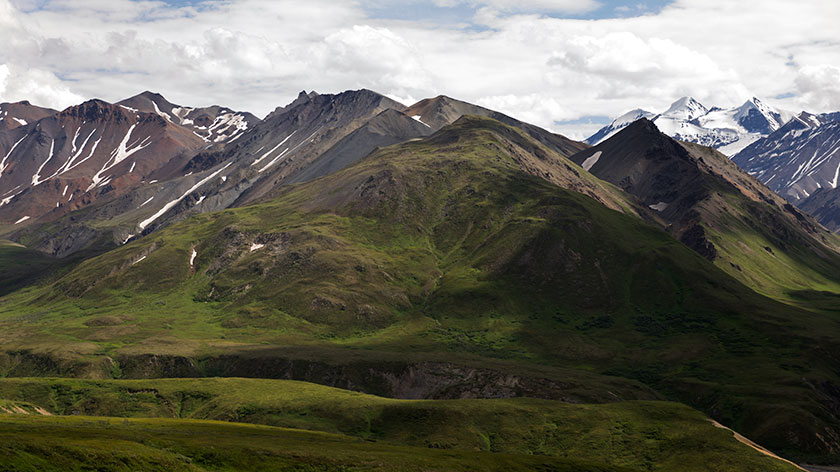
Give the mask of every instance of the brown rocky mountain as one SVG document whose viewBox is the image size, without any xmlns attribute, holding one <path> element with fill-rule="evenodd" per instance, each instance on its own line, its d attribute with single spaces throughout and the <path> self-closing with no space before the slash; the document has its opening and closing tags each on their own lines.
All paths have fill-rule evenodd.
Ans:
<svg viewBox="0 0 840 472">
<path fill-rule="evenodd" d="M 46 117 L 57 113 L 56 110 L 36 106 L 27 101 L 22 101 L 13 103 L 0 103 L 0 131 L 12 129 L 32 123 Z"/>
<path fill-rule="evenodd" d="M 159 94 L 145 92 L 116 104 L 110 104 L 100 100 L 92 100 L 59 112 L 32 106 L 25 102 L 1 105 L 5 119 L 0 126 L 0 222 L 13 230 L 38 222 L 53 221 L 72 211 L 85 208 L 95 203 L 109 202 L 135 190 L 141 195 L 146 193 L 141 187 L 185 177 L 181 172 L 186 162 L 200 150 L 220 147 L 241 137 L 260 120 L 249 113 L 239 113 L 223 107 L 187 108 L 172 104 Z M 155 203 L 143 199 L 149 209 L 155 209 Z M 18 126 L 2 126 L 3 122 L 13 123 Z"/>
<path fill-rule="evenodd" d="M 249 128 L 260 122 L 259 118 L 248 112 L 237 112 L 230 109 L 216 105 L 208 107 L 197 108 L 185 107 L 173 104 L 165 99 L 162 95 L 147 91 L 118 103 L 118 105 L 143 112 L 158 114 L 168 121 L 191 129 L 201 138 L 210 143 L 222 143 L 233 142 L 245 134 Z"/>
<path fill-rule="evenodd" d="M 12 225 L 26 224 L 36 220 L 52 219 L 73 210 L 83 208 L 100 199 L 118 195 L 148 180 L 170 178 L 172 175 L 159 175 L 159 169 L 174 160 L 189 158 L 192 152 L 206 146 L 205 141 L 185 128 L 172 124 L 156 114 L 136 112 L 98 100 L 91 100 L 30 124 L 10 130 L 0 135 L 0 154 L 4 155 L 0 177 L 0 222 Z"/>
</svg>

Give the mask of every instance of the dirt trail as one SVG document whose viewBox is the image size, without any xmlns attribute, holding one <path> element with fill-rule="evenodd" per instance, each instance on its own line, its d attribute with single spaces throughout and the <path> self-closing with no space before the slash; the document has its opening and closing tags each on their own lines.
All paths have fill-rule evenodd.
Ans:
<svg viewBox="0 0 840 472">
<path fill-rule="evenodd" d="M 810 472 L 793 462 L 778 456 L 770 451 L 757 444 L 731 429 L 713 420 L 710 420 L 715 427 L 727 430 L 733 433 L 736 440 L 766 455 L 789 464 L 804 472 Z"/>
</svg>

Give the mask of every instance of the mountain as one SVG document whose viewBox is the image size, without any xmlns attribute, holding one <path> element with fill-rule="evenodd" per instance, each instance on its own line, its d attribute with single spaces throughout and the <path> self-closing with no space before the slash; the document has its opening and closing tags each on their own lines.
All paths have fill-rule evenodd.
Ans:
<svg viewBox="0 0 840 472">
<path fill-rule="evenodd" d="M 595 145 L 601 143 L 632 122 L 642 118 L 652 120 L 662 132 L 678 140 L 714 147 L 726 155 L 733 155 L 750 144 L 783 126 L 790 118 L 786 112 L 781 112 L 765 104 L 756 98 L 752 98 L 739 107 L 729 109 L 707 108 L 692 97 L 683 97 L 676 101 L 663 113 L 657 115 L 643 110 L 634 110 L 618 118 L 586 140 L 588 144 Z"/>
<path fill-rule="evenodd" d="M 585 140 L 588 144 L 595 145 L 611 137 L 619 131 L 636 121 L 643 118 L 652 119 L 656 117 L 656 114 L 640 109 L 634 109 L 617 118 L 610 124 L 602 128 L 596 133 Z"/>
<path fill-rule="evenodd" d="M 98 100 L 92 100 L 29 124 L 5 131 L 0 136 L 0 152 L 3 156 L 0 166 L 0 221 L 10 225 L 29 224 L 37 220 L 48 221 L 74 210 L 86 207 L 96 200 L 111 198 L 139 185 L 146 180 L 168 178 L 159 171 L 181 158 L 183 163 L 190 152 L 205 146 L 204 140 L 185 129 L 169 122 L 155 114 L 136 112 Z"/>
<path fill-rule="evenodd" d="M 452 123 L 462 116 L 467 115 L 473 115 L 489 117 L 506 124 L 523 130 L 539 142 L 564 156 L 570 155 L 586 147 L 581 143 L 547 131 L 539 127 L 522 122 L 499 112 L 441 95 L 437 97 L 422 100 L 407 108 L 403 113 L 430 127 L 431 131 L 436 131 L 443 127 Z"/>
<path fill-rule="evenodd" d="M 286 183 L 293 183 L 304 182 L 333 173 L 353 163 L 378 148 L 388 146 L 413 139 L 424 137 L 432 134 L 432 130 L 427 126 L 399 111 L 389 107 L 343 138 L 299 172 L 291 176 Z"/>
<path fill-rule="evenodd" d="M 206 141 L 212 143 L 223 143 L 232 142 L 238 139 L 249 129 L 261 121 L 260 119 L 248 112 L 238 112 L 216 105 L 208 107 L 198 108 L 185 107 L 172 104 L 159 94 L 147 91 L 116 104 L 133 111 L 158 114 L 168 121 L 192 129 L 194 133 Z"/>
<path fill-rule="evenodd" d="M 769 187 L 796 205 L 821 188 L 830 189 L 837 188 L 840 171 L 840 122 L 833 120 L 831 115 L 814 115 L 802 113 L 783 127 L 772 133 L 767 138 L 756 142 L 733 157 L 733 161 L 763 182 Z"/>
<path fill-rule="evenodd" d="M 181 170 L 198 151 L 220 148 L 237 139 L 260 120 L 248 113 L 238 113 L 222 107 L 186 108 L 174 105 L 158 94 L 145 92 L 116 104 L 94 100 L 57 112 L 20 103 L 7 109 L 27 111 L 18 114 L 34 119 L 23 126 L 0 128 L 0 223 L 0 232 L 20 235 L 38 249 L 56 255 L 63 256 L 87 247 L 95 241 L 111 244 L 124 240 L 133 233 L 133 228 L 142 218 L 132 221 L 128 213 L 141 207 L 155 211 L 193 186 L 197 181 Z M 113 236 L 102 239 L 103 233 L 86 226 L 68 224 L 68 220 L 77 223 L 95 217 L 115 221 L 110 225 L 118 227 Z M 77 213 L 93 207 L 97 208 L 89 213 Z M 35 243 L 29 233 L 38 235 Z"/>
<path fill-rule="evenodd" d="M 827 228 L 836 233 L 840 232 L 840 188 L 819 188 L 810 196 L 797 202 L 797 206 L 807 213 L 811 215 Z"/>
<path fill-rule="evenodd" d="M 713 149 L 689 143 L 680 143 L 659 131 L 654 122 L 642 118 L 600 144 L 569 158 L 599 178 L 612 183 L 638 198 L 642 204 L 657 212 L 669 233 L 739 280 L 762 293 L 788 299 L 793 292 L 824 284 L 840 289 L 840 276 L 840 240 L 739 168 L 727 158 Z"/>
<path fill-rule="evenodd" d="M 0 131 L 5 130 L 12 129 L 32 123 L 49 116 L 58 113 L 56 110 L 31 105 L 27 100 L 13 103 L 0 103 Z"/>
<path fill-rule="evenodd" d="M 263 120 L 220 145 L 199 149 L 187 154 L 188 159 L 172 159 L 144 185 L 109 200 L 97 203 L 82 213 L 67 213 L 44 227 L 37 225 L 12 232 L 14 239 L 34 248 L 57 255 L 67 255 L 98 242 L 122 243 L 198 213 L 245 205 L 271 198 L 285 185 L 314 179 L 336 171 L 361 159 L 377 148 L 427 136 L 443 123 L 453 121 L 470 112 L 492 116 L 524 131 L 550 149 L 566 156 L 585 148 L 583 144 L 493 111 L 443 96 L 421 101 L 409 108 L 375 92 L 363 89 L 332 95 L 304 91 L 290 104 L 276 109 Z M 119 106 L 124 109 L 150 109 L 170 125 L 175 125 L 170 117 L 183 114 L 157 94 L 145 92 Z M 585 190 L 612 207 L 650 218 L 649 212 L 627 204 L 624 199 L 590 187 Z M 551 163 L 534 163 L 531 171 L 544 173 L 543 177 L 556 180 L 560 174 L 551 170 Z M 435 126 L 429 126 L 408 113 L 423 113 Z"/>
<path fill-rule="evenodd" d="M 630 211 L 616 211 L 574 189 L 586 189 L 629 209 L 662 196 L 644 174 L 665 183 L 670 169 L 690 196 L 667 202 L 688 211 L 711 212 L 727 198 L 750 210 L 753 200 L 738 195 L 752 190 L 760 201 L 763 189 L 718 153 L 671 141 L 647 121 L 638 122 L 591 151 L 601 156 L 580 167 L 523 131 L 486 117 L 467 116 L 427 137 L 383 148 L 334 173 L 307 182 L 281 187 L 276 196 L 251 205 L 196 215 L 87 260 L 56 277 L 0 298 L 0 329 L 5 340 L 0 365 L 4 376 L 149 377 L 253 377 L 299 379 L 403 398 L 445 398 L 527 396 L 589 403 L 662 398 L 684 401 L 778 452 L 812 460 L 829 460 L 840 445 L 838 378 L 840 326 L 835 316 L 780 303 L 755 292 L 694 251 Z M 622 164 L 620 157 L 641 162 L 626 193 L 588 174 Z M 762 224 L 771 227 L 786 216 L 758 209 Z M 193 387 L 182 411 L 190 411 L 203 396 Z M 658 207 L 664 218 L 681 222 L 674 208 Z M 610 431 L 636 428 L 636 423 L 611 423 Z M 231 414 L 247 415 L 254 410 L 230 405 Z M 268 416 L 299 418 L 276 409 Z M 651 442 L 664 433 L 644 429 Z M 780 221 L 778 232 L 798 230 Z M 790 237 L 789 252 L 802 246 Z M 775 245 L 780 259 L 789 253 Z M 158 397 L 136 387 L 136 394 Z"/>
</svg>

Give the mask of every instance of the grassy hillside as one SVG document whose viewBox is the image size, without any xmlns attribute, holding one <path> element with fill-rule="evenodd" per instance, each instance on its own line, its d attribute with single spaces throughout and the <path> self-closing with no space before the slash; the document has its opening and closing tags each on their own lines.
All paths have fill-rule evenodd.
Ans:
<svg viewBox="0 0 840 472">
<path fill-rule="evenodd" d="M 0 457 L 21 461 L 27 457 L 46 458 L 75 446 L 84 451 L 85 461 L 96 457 L 92 449 L 96 441 L 121 441 L 100 446 L 99 456 L 129 452 L 150 461 L 159 453 L 158 460 L 213 469 L 242 467 L 251 455 L 262 458 L 258 468 L 295 460 L 331 470 L 383 462 L 372 470 L 526 470 L 544 463 L 548 470 L 576 470 L 787 471 L 796 469 L 736 441 L 731 432 L 716 427 L 698 412 L 678 404 L 663 402 L 631 402 L 602 405 L 578 405 L 534 399 L 423 401 L 392 400 L 294 381 L 232 379 L 105 381 L 22 379 L 0 381 L 0 402 L 26 398 L 32 415 L 28 418 L 0 416 Z M 181 422 L 74 418 L 33 418 L 38 412 L 138 418 L 181 418 Z M 235 421 L 291 428 L 297 431 L 210 422 L 195 419 Z M 36 448 L 24 448 L 23 443 L 37 434 Z M 301 430 L 321 431 L 330 435 L 307 433 Z M 85 439 L 63 443 L 68 437 Z"/>
<path fill-rule="evenodd" d="M 153 377 L 230 376 L 298 378 L 385 394 L 441 398 L 519 394 L 592 401 L 657 397 L 650 389 L 697 407 L 769 448 L 799 457 L 829 458 L 840 446 L 838 319 L 788 306 L 760 296 L 664 232 L 640 221 L 624 194 L 555 154 L 551 155 L 523 133 L 489 119 L 466 118 L 427 139 L 386 148 L 336 174 L 285 190 L 276 198 L 262 204 L 198 216 L 87 261 L 50 286 L 28 288 L 0 299 L 0 341 L 7 351 L 0 359 L 0 369 L 5 376 Z M 553 160 L 551 182 L 524 171 L 545 165 L 547 156 Z M 444 391 L 428 387 L 443 381 L 456 383 Z M 611 210 L 594 198 L 612 201 L 620 211 Z"/>
</svg>

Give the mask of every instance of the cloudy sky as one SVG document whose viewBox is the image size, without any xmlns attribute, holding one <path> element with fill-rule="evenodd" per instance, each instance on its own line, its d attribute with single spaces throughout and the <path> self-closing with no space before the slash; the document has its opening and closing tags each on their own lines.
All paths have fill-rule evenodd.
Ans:
<svg viewBox="0 0 840 472">
<path fill-rule="evenodd" d="M 61 108 L 95 97 L 114 102 L 148 89 L 162 93 L 172 102 L 190 106 L 220 104 L 262 115 L 290 101 L 303 89 L 327 93 L 367 87 L 408 103 L 421 98 L 444 94 L 487 106 L 576 138 L 583 138 L 613 117 L 635 107 L 661 112 L 675 99 L 690 94 L 708 106 L 735 106 L 754 95 L 779 108 L 820 112 L 840 109 L 840 0 L 311 0 L 309 0 L 0 0 L 0 102 L 27 99 L 39 105 Z"/>
</svg>

